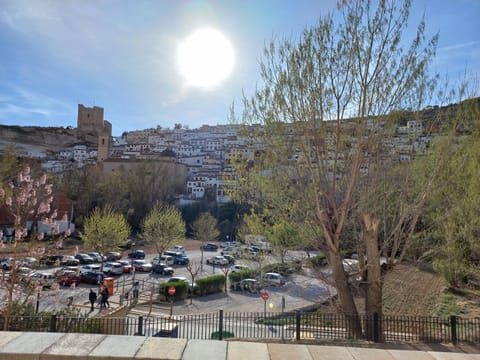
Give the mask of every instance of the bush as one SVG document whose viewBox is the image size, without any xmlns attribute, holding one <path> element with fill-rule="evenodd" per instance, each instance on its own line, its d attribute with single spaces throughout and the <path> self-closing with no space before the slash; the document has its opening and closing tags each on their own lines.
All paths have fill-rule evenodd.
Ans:
<svg viewBox="0 0 480 360">
<path fill-rule="evenodd" d="M 251 278 L 255 279 L 259 277 L 260 273 L 256 270 L 249 269 L 245 269 L 238 272 L 233 272 L 229 273 L 229 279 L 231 283 L 236 283 L 244 279 Z"/>
<path fill-rule="evenodd" d="M 308 259 L 307 262 L 311 267 L 321 267 L 326 265 L 327 263 L 325 255 L 321 254 L 317 255 Z"/>
<path fill-rule="evenodd" d="M 264 273 L 271 272 L 278 273 L 282 275 L 283 276 L 287 276 L 293 273 L 298 270 L 299 265 L 295 263 L 291 262 L 293 263 L 275 263 L 266 265 L 262 268 Z M 301 264 L 300 267 L 301 269 Z"/>
<path fill-rule="evenodd" d="M 171 297 L 168 292 L 168 288 L 172 286 L 175 287 L 176 291 L 173 297 L 174 301 L 187 299 L 188 295 L 188 290 L 189 286 L 186 282 L 182 281 L 178 281 L 180 282 L 175 282 L 161 283 L 160 286 L 159 290 L 159 294 L 164 296 L 168 301 Z"/>
<path fill-rule="evenodd" d="M 226 279 L 224 275 L 221 275 L 214 275 L 204 278 L 199 279 L 196 283 L 198 287 L 198 291 L 201 296 L 220 292 L 224 291 Z"/>
</svg>

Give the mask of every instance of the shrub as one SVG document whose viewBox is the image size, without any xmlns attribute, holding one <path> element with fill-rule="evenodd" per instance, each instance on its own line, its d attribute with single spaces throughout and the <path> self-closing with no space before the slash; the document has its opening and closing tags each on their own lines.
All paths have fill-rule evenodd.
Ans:
<svg viewBox="0 0 480 360">
<path fill-rule="evenodd" d="M 229 279 L 231 283 L 235 283 L 248 278 L 252 278 L 254 279 L 259 277 L 259 271 L 251 269 L 247 269 L 237 272 L 233 272 L 229 273 Z"/>
<path fill-rule="evenodd" d="M 188 289 L 189 285 L 185 282 L 184 281 L 181 281 L 177 282 L 172 282 L 164 283 L 160 284 L 159 290 L 159 294 L 165 297 L 168 301 L 171 297 L 168 292 L 168 288 L 172 286 L 175 287 L 176 291 L 173 297 L 174 301 L 187 299 L 188 295 Z"/>
<path fill-rule="evenodd" d="M 325 255 L 321 254 L 317 255 L 308 259 L 307 262 L 311 267 L 321 267 L 326 265 L 327 263 Z"/>
<path fill-rule="evenodd" d="M 199 279 L 196 284 L 198 288 L 199 295 L 206 295 L 215 293 L 222 292 L 225 286 L 226 278 L 222 273 L 221 275 L 214 275 L 204 278 Z"/>
<path fill-rule="evenodd" d="M 264 266 L 263 268 L 263 272 L 265 273 L 270 272 L 278 273 L 284 276 L 290 275 L 290 274 L 294 273 L 296 268 L 298 268 L 298 264 L 292 263 L 272 263 L 274 264 L 269 264 Z"/>
</svg>

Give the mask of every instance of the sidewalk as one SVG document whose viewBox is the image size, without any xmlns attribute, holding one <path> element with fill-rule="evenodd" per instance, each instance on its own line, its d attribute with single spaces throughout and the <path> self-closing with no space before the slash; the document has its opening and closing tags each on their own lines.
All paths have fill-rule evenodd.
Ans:
<svg viewBox="0 0 480 360">
<path fill-rule="evenodd" d="M 264 360 L 382 360 L 480 360 L 480 352 L 474 348 L 456 348 L 439 347 L 442 351 L 432 348 L 417 349 L 397 347 L 368 348 L 363 347 L 297 344 L 264 343 L 256 342 L 205 340 L 192 340 L 135 336 L 105 335 L 94 334 L 11 332 L 0 332 L 0 356 L 1 360 L 57 359 L 146 359 L 194 360 L 198 359 L 219 360 L 243 360 L 247 359 Z"/>
</svg>

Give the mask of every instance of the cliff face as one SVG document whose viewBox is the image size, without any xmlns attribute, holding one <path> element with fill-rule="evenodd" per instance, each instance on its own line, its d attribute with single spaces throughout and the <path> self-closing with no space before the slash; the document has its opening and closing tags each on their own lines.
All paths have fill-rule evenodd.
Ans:
<svg viewBox="0 0 480 360">
<path fill-rule="evenodd" d="M 10 126 L 0 125 L 0 152 L 8 145 L 15 145 L 18 154 L 27 149 L 35 149 L 36 151 L 53 152 L 58 152 L 79 144 L 84 144 L 91 147 L 97 147 L 98 136 L 93 133 L 84 134 L 79 132 L 74 128 L 52 127 L 32 127 Z"/>
</svg>

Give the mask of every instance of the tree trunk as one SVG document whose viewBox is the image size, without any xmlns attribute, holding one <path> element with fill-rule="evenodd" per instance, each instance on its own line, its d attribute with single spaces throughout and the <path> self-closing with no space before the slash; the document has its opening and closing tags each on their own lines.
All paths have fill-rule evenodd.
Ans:
<svg viewBox="0 0 480 360">
<path fill-rule="evenodd" d="M 348 280 L 348 276 L 345 272 L 343 266 L 343 259 L 339 254 L 330 252 L 328 256 L 330 265 L 335 283 L 335 285 L 342 309 L 341 309 L 346 318 L 347 333 L 349 338 L 357 339 L 362 337 L 362 332 L 357 309 L 354 300 Z"/>
<path fill-rule="evenodd" d="M 374 340 L 374 323 L 373 325 L 374 314 L 377 314 L 379 319 L 381 319 L 382 311 L 382 298 L 383 282 L 380 263 L 380 256 L 378 244 L 378 230 L 379 220 L 372 214 L 364 214 L 362 217 L 362 235 L 366 253 L 366 259 L 367 263 L 366 268 L 367 277 L 366 292 L 365 311 L 367 316 L 366 333 L 367 340 Z M 383 333 L 380 320 L 377 326 L 378 332 L 376 335 L 378 340 L 382 341 L 383 337 Z"/>
</svg>

